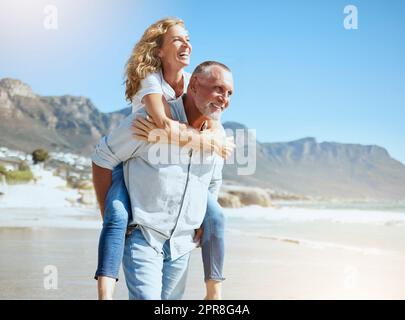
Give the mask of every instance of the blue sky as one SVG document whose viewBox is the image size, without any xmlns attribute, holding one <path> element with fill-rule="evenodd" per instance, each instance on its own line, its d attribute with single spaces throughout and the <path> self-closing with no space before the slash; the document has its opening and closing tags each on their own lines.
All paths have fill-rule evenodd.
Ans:
<svg viewBox="0 0 405 320">
<path fill-rule="evenodd" d="M 2 0 L 0 4 L 0 78 L 11 77 L 20 79 L 32 86 L 34 91 L 43 95 L 81 95 L 89 97 L 100 110 L 107 112 L 125 108 L 123 80 L 123 68 L 132 48 L 148 25 L 163 17 L 178 16 L 185 20 L 193 46 L 192 62 L 188 71 L 204 60 L 218 60 L 230 66 L 234 73 L 235 93 L 229 109 L 224 115 L 224 121 L 237 121 L 257 130 L 258 140 L 265 142 L 288 141 L 309 136 L 315 137 L 319 141 L 332 141 L 348 143 L 375 144 L 385 147 L 393 157 L 405 163 L 405 41 L 405 1 L 397 0 L 337 1 L 253 1 L 189 1 L 65 0 Z M 346 30 L 343 26 L 344 14 L 343 9 L 348 3 L 358 7 L 358 30 Z M 44 29 L 44 6 L 51 4 L 58 9 L 58 30 Z"/>
</svg>

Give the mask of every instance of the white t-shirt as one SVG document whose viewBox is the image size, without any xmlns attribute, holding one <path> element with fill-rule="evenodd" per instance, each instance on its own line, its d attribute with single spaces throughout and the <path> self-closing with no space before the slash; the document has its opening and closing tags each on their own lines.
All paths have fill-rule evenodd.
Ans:
<svg viewBox="0 0 405 320">
<path fill-rule="evenodd" d="M 140 88 L 134 96 L 132 103 L 132 112 L 135 112 L 144 106 L 142 100 L 146 95 L 155 93 L 163 95 L 167 101 L 169 101 L 177 99 L 174 89 L 166 82 L 163 76 L 162 70 L 154 73 L 149 74 L 140 82 Z M 191 75 L 190 73 L 183 71 L 183 75 L 184 83 L 183 93 L 187 92 L 187 88 Z"/>
</svg>

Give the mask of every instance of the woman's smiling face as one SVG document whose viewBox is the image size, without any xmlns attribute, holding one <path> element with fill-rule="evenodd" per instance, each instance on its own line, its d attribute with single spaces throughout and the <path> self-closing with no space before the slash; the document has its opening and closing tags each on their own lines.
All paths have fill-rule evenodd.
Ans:
<svg viewBox="0 0 405 320">
<path fill-rule="evenodd" d="M 159 56 L 161 60 L 163 65 L 169 65 L 174 67 L 178 67 L 182 68 L 188 66 L 190 63 L 190 57 L 192 49 L 190 42 L 189 36 L 187 31 L 182 25 L 178 24 L 169 28 L 166 33 L 163 37 L 163 42 L 162 46 L 159 50 L 158 56 Z"/>
</svg>

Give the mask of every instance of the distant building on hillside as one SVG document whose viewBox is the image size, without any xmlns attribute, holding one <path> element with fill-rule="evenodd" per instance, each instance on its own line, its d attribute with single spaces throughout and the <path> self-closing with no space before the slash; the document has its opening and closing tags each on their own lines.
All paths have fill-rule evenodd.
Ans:
<svg viewBox="0 0 405 320">
<path fill-rule="evenodd" d="M 12 158 L 0 158 L 0 165 L 4 166 L 6 170 L 10 171 L 17 170 L 18 170 L 19 166 L 21 162 L 21 160 L 17 158 L 18 159 Z"/>
</svg>

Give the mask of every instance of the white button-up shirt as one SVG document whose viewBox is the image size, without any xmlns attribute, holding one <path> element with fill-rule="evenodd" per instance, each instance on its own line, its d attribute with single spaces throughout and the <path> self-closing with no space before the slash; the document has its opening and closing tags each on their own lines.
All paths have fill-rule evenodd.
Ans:
<svg viewBox="0 0 405 320">
<path fill-rule="evenodd" d="M 138 225 L 147 241 L 156 251 L 160 253 L 166 240 L 170 239 L 171 258 L 175 259 L 194 249 L 197 245 L 193 240 L 195 230 L 201 226 L 206 211 L 208 192 L 213 193 L 217 198 L 222 180 L 223 159 L 214 154 L 204 153 L 185 147 L 160 143 L 152 144 L 135 138 L 131 130 L 132 121 L 138 116 L 147 116 L 143 107 L 134 114 L 129 115 L 112 133 L 101 139 L 92 156 L 93 162 L 99 166 L 111 170 L 120 163 L 124 161 L 124 177 L 130 198 L 132 211 L 132 220 L 129 225 Z M 182 96 L 179 99 L 169 102 L 173 119 L 184 123 L 188 123 L 184 108 Z"/>
</svg>

